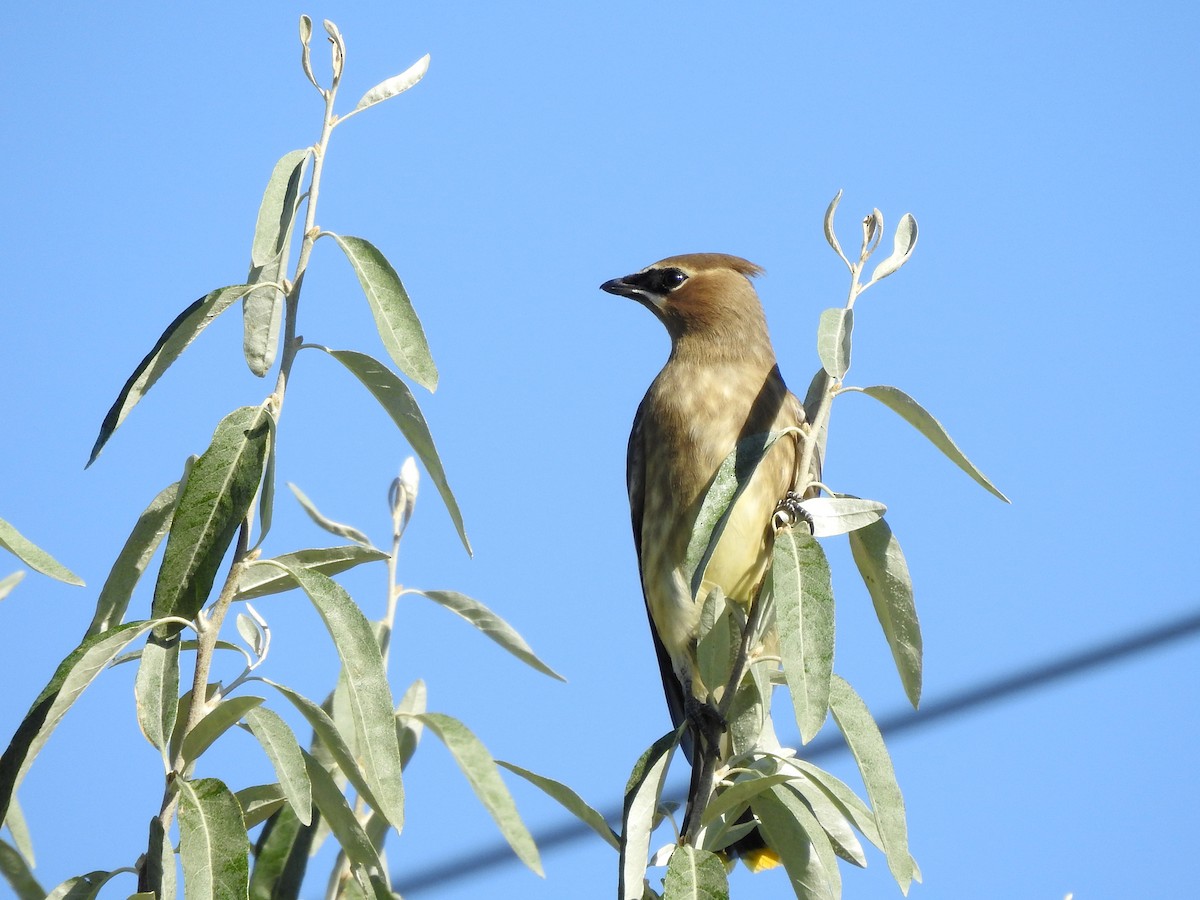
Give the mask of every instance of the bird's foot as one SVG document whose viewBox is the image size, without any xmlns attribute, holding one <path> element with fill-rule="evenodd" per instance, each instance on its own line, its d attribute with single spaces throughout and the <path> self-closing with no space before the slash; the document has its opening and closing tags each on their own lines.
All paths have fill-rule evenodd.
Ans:
<svg viewBox="0 0 1200 900">
<path fill-rule="evenodd" d="M 708 702 L 689 696 L 685 703 L 685 714 L 698 741 L 698 747 L 717 747 L 721 735 L 727 730 L 728 724 L 717 708 Z"/>
<path fill-rule="evenodd" d="M 800 520 L 808 524 L 811 533 L 814 525 L 812 516 L 801 506 L 802 499 L 800 495 L 794 491 L 788 491 L 785 497 L 778 503 L 772 520 L 776 530 L 793 525 Z"/>
</svg>

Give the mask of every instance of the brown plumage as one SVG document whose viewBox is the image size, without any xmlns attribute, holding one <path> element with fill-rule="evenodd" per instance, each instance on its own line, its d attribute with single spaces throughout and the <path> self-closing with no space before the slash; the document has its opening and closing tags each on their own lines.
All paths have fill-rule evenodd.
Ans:
<svg viewBox="0 0 1200 900">
<path fill-rule="evenodd" d="M 684 569 L 687 547 L 699 508 L 718 468 L 742 437 L 803 425 L 804 409 L 780 377 L 761 304 L 749 279 L 762 270 L 742 258 L 721 254 L 692 254 L 664 259 L 637 273 L 604 283 L 602 290 L 639 300 L 664 324 L 671 338 L 671 354 L 638 408 L 628 446 L 627 482 L 642 584 L 669 708 L 677 726 L 697 702 L 713 704 L 712 690 L 724 686 L 699 684 L 694 657 L 701 605 L 692 598 Z M 730 598 L 748 607 L 758 591 L 769 564 L 774 533 L 772 519 L 778 504 L 797 482 L 798 444 L 795 434 L 777 440 L 737 503 L 707 569 L 701 599 L 716 585 Z"/>
</svg>

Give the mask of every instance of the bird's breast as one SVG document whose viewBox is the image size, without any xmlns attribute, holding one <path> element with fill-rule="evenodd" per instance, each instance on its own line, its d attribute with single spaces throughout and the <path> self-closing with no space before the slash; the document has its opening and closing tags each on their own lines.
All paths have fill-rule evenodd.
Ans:
<svg viewBox="0 0 1200 900">
<path fill-rule="evenodd" d="M 686 575 L 686 554 L 696 516 L 717 469 L 743 436 L 796 424 L 795 412 L 787 407 L 790 398 L 776 370 L 740 365 L 697 367 L 667 366 L 652 385 L 643 404 L 641 423 L 644 466 L 644 500 L 641 535 L 642 583 L 656 628 L 672 657 L 685 652 L 698 628 L 699 606 L 692 598 Z M 795 457 L 794 440 L 781 439 L 767 456 L 736 505 L 706 571 L 706 590 L 719 585 L 729 597 L 748 604 L 765 572 L 770 550 L 770 521 L 776 505 L 788 489 Z"/>
</svg>

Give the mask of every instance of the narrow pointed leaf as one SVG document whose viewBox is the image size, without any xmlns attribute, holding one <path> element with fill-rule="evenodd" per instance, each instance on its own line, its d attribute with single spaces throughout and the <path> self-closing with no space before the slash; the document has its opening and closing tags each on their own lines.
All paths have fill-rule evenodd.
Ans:
<svg viewBox="0 0 1200 900">
<path fill-rule="evenodd" d="M 247 787 L 236 792 L 235 796 L 240 805 L 247 830 L 264 821 L 284 806 L 286 799 L 282 787 L 277 783 Z"/>
<path fill-rule="evenodd" d="M 99 633 L 119 624 L 127 609 L 133 591 L 163 538 L 167 534 L 177 499 L 180 482 L 175 482 L 157 494 L 140 516 L 114 563 L 100 592 L 93 618 L 85 636 Z"/>
<path fill-rule="evenodd" d="M 354 269 L 368 302 L 381 338 L 390 356 L 402 373 L 431 391 L 437 387 L 438 375 L 423 328 L 399 277 L 384 255 L 368 241 L 356 237 L 331 235 L 342 249 Z"/>
<path fill-rule="evenodd" d="M 380 809 L 380 805 L 355 758 L 331 717 L 317 704 L 290 688 L 264 678 L 262 681 L 278 690 L 298 709 L 308 722 L 320 744 L 322 754 L 328 756 L 364 800 L 374 809 Z"/>
<path fill-rule="evenodd" d="M 256 844 L 249 892 L 250 900 L 299 900 L 302 885 L 316 826 L 303 826 L 289 807 L 285 805 L 267 821 Z"/>
<path fill-rule="evenodd" d="M 861 391 L 885 404 L 916 428 L 950 459 L 978 483 L 994 495 L 1005 502 L 1010 502 L 1006 496 L 970 462 L 957 446 L 940 423 L 911 397 L 899 389 L 889 386 L 874 386 L 860 389 Z"/>
<path fill-rule="evenodd" d="M 851 265 L 841 248 L 835 233 L 835 215 L 837 207 L 844 192 L 840 188 L 827 208 L 824 218 L 824 233 L 827 241 L 849 268 Z"/>
<path fill-rule="evenodd" d="M 396 726 L 401 755 L 402 765 L 406 767 L 415 752 L 423 732 L 424 726 L 419 716 L 427 711 L 427 689 L 423 679 L 416 679 L 405 692 L 396 708 Z"/>
<path fill-rule="evenodd" d="M 745 489 L 762 459 L 784 432 L 753 434 L 741 440 L 720 466 L 706 493 L 693 527 L 686 554 L 685 573 L 690 574 L 691 595 L 698 598 L 709 561 L 716 549 L 737 499 Z"/>
<path fill-rule="evenodd" d="M 540 672 L 561 681 L 566 680 L 539 659 L 521 636 L 505 621 L 477 600 L 454 591 L 422 590 L 416 592 L 462 617 L 506 650 Z"/>
<path fill-rule="evenodd" d="M 862 846 L 854 832 L 854 824 L 835 801 L 820 787 L 802 773 L 792 770 L 783 774 L 791 788 L 802 797 L 824 830 L 838 856 L 860 867 L 865 867 L 867 863 Z"/>
<path fill-rule="evenodd" d="M 824 723 L 828 709 L 834 645 L 834 604 L 829 566 L 823 551 L 815 538 L 800 529 L 784 528 L 776 535 L 771 572 L 777 624 L 785 677 L 803 742 L 807 743 L 816 735 Z"/>
<path fill-rule="evenodd" d="M 113 878 L 120 874 L 131 872 L 128 868 L 112 871 L 96 870 L 83 875 L 72 877 L 63 882 L 47 894 L 45 900 L 95 900 L 103 887 Z"/>
<path fill-rule="evenodd" d="M 47 685 L 35 700 L 0 759 L 0 822 L 6 817 L 10 800 L 33 760 L 69 708 L 104 668 L 132 642 L 159 623 L 152 621 L 132 622 L 87 638 L 63 660 Z"/>
<path fill-rule="evenodd" d="M 24 578 L 25 570 L 18 570 L 5 577 L 0 580 L 0 600 L 4 599 L 16 586 Z"/>
<path fill-rule="evenodd" d="M 281 269 L 281 265 L 286 265 L 286 259 L 281 257 L 278 262 L 262 268 L 255 267 L 250 270 L 252 279 L 263 284 L 248 292 L 243 298 L 243 351 L 248 367 L 255 376 L 264 377 L 274 364 L 278 354 L 285 305 L 283 293 L 274 285 L 280 283 L 285 274 Z"/>
<path fill-rule="evenodd" d="M 145 878 L 139 877 L 139 885 L 144 884 L 151 899 L 156 898 L 175 898 L 177 894 L 177 877 L 175 852 L 161 818 L 156 816 L 150 821 L 148 848 L 143 864 Z"/>
<path fill-rule="evenodd" d="M 303 174 L 310 152 L 309 147 L 289 152 L 278 160 L 267 183 L 258 213 L 251 254 L 252 266 L 259 267 L 265 266 L 278 256 L 290 242 L 291 227 L 297 206 Z"/>
<path fill-rule="evenodd" d="M 194 780 L 177 779 L 180 797 L 179 813 L 180 851 L 187 900 L 226 900 L 247 896 L 249 876 L 249 844 L 243 822 L 241 808 L 236 798 L 222 782 L 214 778 Z"/>
<path fill-rule="evenodd" d="M 574 791 L 566 785 L 535 773 L 514 764 L 496 759 L 497 764 L 530 782 L 559 803 L 569 812 L 593 830 L 613 848 L 619 850 L 620 844 L 619 838 L 605 819 L 603 815 L 590 806 Z"/>
<path fill-rule="evenodd" d="M 708 592 L 701 610 L 699 636 L 696 647 L 696 671 L 702 684 L 709 686 L 725 685 L 729 681 L 741 636 L 740 626 L 733 621 L 733 610 L 726 604 L 723 592 L 718 585 Z"/>
<path fill-rule="evenodd" d="M 223 699 L 197 723 L 195 727 L 187 733 L 183 740 L 181 753 L 185 761 L 190 763 L 196 760 L 222 735 L 241 720 L 246 714 L 264 702 L 264 698 L 251 696 L 239 696 Z"/>
<path fill-rule="evenodd" d="M 820 789 L 856 829 L 876 847 L 882 850 L 882 842 L 875 822 L 874 815 L 869 806 L 857 796 L 851 788 L 835 776 L 802 759 L 793 757 L 782 761 L 797 770 Z M 800 790 L 807 798 L 808 790 L 802 786 Z"/>
<path fill-rule="evenodd" d="M 919 705 L 922 685 L 922 639 L 914 602 L 912 582 L 902 550 L 887 522 L 882 519 L 868 526 L 849 533 L 849 539 L 852 555 L 871 596 L 876 613 L 890 648 L 905 691 L 914 708 Z"/>
<path fill-rule="evenodd" d="M 367 355 L 354 351 L 322 349 L 349 369 L 377 399 L 401 431 L 433 480 L 454 523 L 461 540 L 468 553 L 473 553 L 466 535 L 458 504 L 451 490 L 427 424 L 412 394 L 402 380 L 380 363 Z"/>
<path fill-rule="evenodd" d="M 327 548 L 313 548 L 280 555 L 276 560 L 288 569 L 301 568 L 315 571 L 331 576 L 364 563 L 385 560 L 389 554 L 372 547 L 354 544 Z M 244 569 L 240 577 L 237 595 L 238 599 L 250 599 L 294 589 L 299 586 L 288 572 L 275 566 L 257 564 Z"/>
<path fill-rule="evenodd" d="M 153 747 L 161 752 L 167 771 L 171 770 L 171 762 L 167 757 L 169 742 L 176 722 L 179 692 L 179 659 L 180 643 L 178 636 L 160 639 L 151 634 L 143 650 L 135 681 L 135 694 L 138 722 L 143 734 Z"/>
<path fill-rule="evenodd" d="M 381 871 L 382 864 L 379 856 L 338 786 L 328 772 L 308 753 L 302 750 L 309 779 L 312 786 L 313 800 L 322 817 L 329 825 L 347 857 L 354 864 Z"/>
<path fill-rule="evenodd" d="M 685 845 L 675 847 L 668 866 L 664 882 L 664 900 L 729 900 L 728 880 L 723 862 L 717 854 Z"/>
<path fill-rule="evenodd" d="M 842 678 L 834 676 L 831 686 L 830 709 L 855 759 L 870 801 L 889 868 L 903 892 L 907 893 L 914 876 L 914 865 L 908 851 L 906 818 L 904 804 L 891 761 L 878 728 L 862 700 Z"/>
<path fill-rule="evenodd" d="M 915 218 L 910 214 L 906 212 L 898 225 L 894 237 L 894 246 L 892 254 L 878 264 L 871 277 L 871 282 L 875 282 L 897 271 L 911 256 L 918 240 L 918 230 Z"/>
<path fill-rule="evenodd" d="M 758 797 L 751 806 L 759 819 L 768 845 L 779 853 L 798 896 L 835 899 L 841 897 L 841 879 L 835 852 L 825 832 L 804 802 L 787 785 L 777 785 Z M 810 893 L 800 893 L 801 886 Z"/>
<path fill-rule="evenodd" d="M 310 570 L 289 569 L 290 574 L 302 587 L 322 617 L 335 644 L 343 668 L 362 771 L 375 799 L 381 805 L 376 807 L 397 830 L 403 826 L 404 796 L 401 777 L 402 766 L 393 714 L 393 702 L 379 646 L 371 626 L 343 588 L 326 576 Z"/>
<path fill-rule="evenodd" d="M 308 80 L 317 88 L 321 90 L 311 67 L 311 59 L 310 44 L 312 32 L 312 26 L 311 17 L 302 14 L 299 21 L 299 31 L 302 48 L 302 67 Z"/>
<path fill-rule="evenodd" d="M 84 582 L 76 575 L 58 562 L 48 553 L 27 539 L 8 522 L 0 518 L 0 546 L 12 553 L 25 564 L 47 576 L 66 583 L 83 586 Z"/>
<path fill-rule="evenodd" d="M 478 798 L 496 823 L 505 839 L 521 861 L 538 875 L 544 875 L 537 849 L 532 837 L 521 819 L 511 795 L 500 776 L 496 764 L 482 742 L 458 720 L 440 713 L 425 713 L 420 718 L 429 729 L 441 739 L 456 761 Z"/>
<path fill-rule="evenodd" d="M 176 616 L 192 620 L 206 602 L 222 559 L 240 525 L 245 518 L 262 478 L 271 414 L 264 407 L 242 407 L 225 417 L 218 425 L 209 447 L 193 466 L 176 508 L 156 586 L 152 610 L 155 616 Z M 171 624 L 165 633 L 177 632 L 180 626 Z"/>
<path fill-rule="evenodd" d="M 263 748 L 271 762 L 291 806 L 301 823 L 308 825 L 312 820 L 312 806 L 311 789 L 301 749 L 295 735 L 283 719 L 271 710 L 264 707 L 258 707 L 246 712 L 246 723 Z"/>
<path fill-rule="evenodd" d="M 724 814 L 736 808 L 747 806 L 755 796 L 777 784 L 785 783 L 794 776 L 787 773 L 765 774 L 751 769 L 745 773 L 739 774 L 734 782 L 714 796 L 705 807 L 702 818 L 702 825 L 709 825 Z"/>
<path fill-rule="evenodd" d="M 670 732 L 659 739 L 644 752 L 633 768 L 624 794 L 619 871 L 618 900 L 639 900 L 642 896 L 650 842 L 667 770 L 682 733 L 681 729 Z"/>
<path fill-rule="evenodd" d="M 322 514 L 313 502 L 295 484 L 288 482 L 288 487 L 306 512 L 315 524 L 330 533 L 353 541 L 366 547 L 373 547 L 372 543 L 367 535 L 354 527 L 335 521 Z"/>
<path fill-rule="evenodd" d="M 844 377 L 850 365 L 851 357 L 853 318 L 853 310 L 848 308 L 830 308 L 820 314 L 817 345 L 819 357 L 826 372 L 832 377 L 839 380 Z"/>
<path fill-rule="evenodd" d="M 0 873 L 8 883 L 17 900 L 43 900 L 48 894 L 34 876 L 29 862 L 13 847 L 0 838 Z"/>
<path fill-rule="evenodd" d="M 878 521 L 886 511 L 886 505 L 873 501 L 850 497 L 814 497 L 804 501 L 799 505 L 813 518 L 812 527 L 814 537 L 828 537 L 850 532 Z"/>
<path fill-rule="evenodd" d="M 401 74 L 389 78 L 367 91 L 356 105 L 355 110 L 363 109 L 404 92 L 418 83 L 425 75 L 429 67 L 430 55 L 426 54 Z"/>
<path fill-rule="evenodd" d="M 217 289 L 193 302 L 169 325 L 150 352 L 139 364 L 119 393 L 117 399 L 104 418 L 87 464 L 93 463 L 113 433 L 122 423 L 133 408 L 166 370 L 216 317 L 252 289 L 253 285 L 235 285 Z"/>
<path fill-rule="evenodd" d="M 830 375 L 822 368 L 817 370 L 811 381 L 803 402 L 806 422 L 811 425 L 805 440 L 813 440 L 812 423 L 822 422 L 815 433 L 816 446 L 813 455 L 812 469 L 809 474 L 812 479 L 820 480 L 828 437 L 828 417 L 822 419 L 821 412 L 823 406 L 832 401 L 829 392 Z"/>
<path fill-rule="evenodd" d="M 251 549 L 256 550 L 261 546 L 271 529 L 273 516 L 276 457 L 277 431 L 274 416 L 268 416 L 267 452 L 259 495 L 258 513 L 259 525 L 259 536 Z"/>
<path fill-rule="evenodd" d="M 0 821 L 0 826 L 5 826 L 9 829 L 13 842 L 14 847 L 31 866 L 36 866 L 36 861 L 30 833 L 21 807 L 15 795 L 9 805 L 7 813 L 4 819 Z"/>
</svg>

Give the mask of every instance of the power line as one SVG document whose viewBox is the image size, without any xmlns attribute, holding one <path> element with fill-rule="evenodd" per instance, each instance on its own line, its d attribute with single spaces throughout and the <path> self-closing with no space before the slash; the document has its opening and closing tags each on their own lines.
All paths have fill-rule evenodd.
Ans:
<svg viewBox="0 0 1200 900">
<path fill-rule="evenodd" d="M 940 720 L 1028 692 L 1109 664 L 1139 656 L 1200 633 L 1200 615 L 1200 610 L 1131 635 L 1088 647 L 1063 658 L 1031 666 L 981 683 L 927 703 L 919 710 L 904 709 L 878 718 L 877 723 L 885 736 L 892 736 L 932 724 Z M 491 846 L 446 860 L 409 874 L 393 877 L 394 889 L 405 896 L 414 896 L 447 883 L 471 877 L 483 871 L 516 862 L 510 847 L 501 840 Z M 544 829 L 534 836 L 539 850 L 545 852 L 594 833 L 589 827 L 572 818 L 560 825 Z M 805 749 L 804 758 L 811 760 L 847 749 L 839 736 L 831 735 L 813 740 Z M 603 812 L 610 822 L 620 822 L 621 808 L 617 807 Z M 676 798 L 682 803 L 684 791 L 676 789 Z"/>
</svg>

